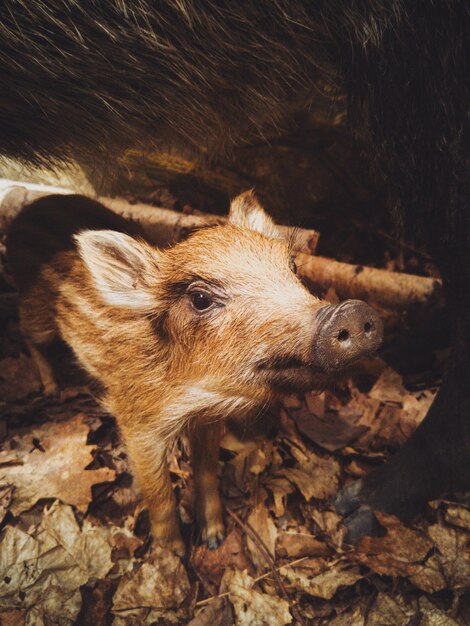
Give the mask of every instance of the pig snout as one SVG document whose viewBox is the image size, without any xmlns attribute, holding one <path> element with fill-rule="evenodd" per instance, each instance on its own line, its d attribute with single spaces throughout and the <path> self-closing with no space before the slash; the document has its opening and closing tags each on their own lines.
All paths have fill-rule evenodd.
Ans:
<svg viewBox="0 0 470 626">
<path fill-rule="evenodd" d="M 357 359 L 371 354 L 381 345 L 383 334 L 383 326 L 379 316 L 375 310 L 360 300 L 349 300 L 337 305 L 326 305 L 318 310 L 316 316 L 319 325 L 314 342 L 315 361 L 318 366 L 327 371 L 332 371 L 341 369 Z"/>
</svg>

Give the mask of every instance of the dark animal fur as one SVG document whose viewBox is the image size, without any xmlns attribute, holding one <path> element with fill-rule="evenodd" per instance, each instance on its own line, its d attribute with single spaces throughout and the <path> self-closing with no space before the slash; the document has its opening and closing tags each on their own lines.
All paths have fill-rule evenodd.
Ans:
<svg viewBox="0 0 470 626">
<path fill-rule="evenodd" d="M 392 464 L 364 485 L 362 498 L 381 508 L 410 516 L 420 507 L 424 499 L 452 486 L 470 487 L 470 396 L 467 379 L 470 362 L 470 213 L 469 208 L 470 174 L 470 6 L 467 0 L 253 0 L 240 3 L 205 0 L 109 0 L 105 2 L 65 0 L 4 0 L 0 20 L 0 150 L 5 154 L 27 160 L 63 160 L 80 151 L 94 153 L 152 141 L 179 141 L 212 152 L 249 140 L 289 119 L 289 101 L 311 99 L 324 85 L 347 96 L 350 124 L 366 147 L 368 156 L 385 178 L 393 205 L 399 208 L 408 228 L 418 228 L 446 278 L 455 339 L 454 358 L 439 397 L 421 429 Z"/>
</svg>

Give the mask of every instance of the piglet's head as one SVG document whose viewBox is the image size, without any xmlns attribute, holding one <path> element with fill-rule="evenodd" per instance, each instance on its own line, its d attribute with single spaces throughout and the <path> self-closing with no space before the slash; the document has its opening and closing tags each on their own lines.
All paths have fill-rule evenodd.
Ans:
<svg viewBox="0 0 470 626">
<path fill-rule="evenodd" d="M 306 390 L 323 386 L 332 373 L 342 369 L 359 358 L 375 351 L 382 339 L 382 324 L 374 310 L 361 301 L 346 301 L 339 305 L 331 305 L 312 295 L 298 279 L 289 241 L 280 236 L 274 223 L 250 192 L 233 200 L 226 224 L 198 230 L 184 241 L 168 249 L 160 250 L 145 242 L 115 231 L 85 231 L 76 236 L 80 254 L 93 279 L 97 294 L 104 304 L 126 310 L 133 316 L 139 316 L 149 321 L 147 332 L 153 336 L 142 336 L 142 342 L 155 341 L 162 353 L 174 381 L 204 380 L 206 385 L 235 392 L 238 387 L 285 391 Z"/>
</svg>

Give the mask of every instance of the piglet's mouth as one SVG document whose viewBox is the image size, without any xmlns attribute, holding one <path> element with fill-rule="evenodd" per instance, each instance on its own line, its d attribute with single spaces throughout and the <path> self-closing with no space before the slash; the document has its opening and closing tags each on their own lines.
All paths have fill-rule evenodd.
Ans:
<svg viewBox="0 0 470 626">
<path fill-rule="evenodd" d="M 258 371 L 263 377 L 266 385 L 281 392 L 290 393 L 300 392 L 315 389 L 325 389 L 332 381 L 331 376 L 324 371 L 315 364 L 306 362 L 296 357 L 287 356 L 263 360 L 258 365 Z"/>
<path fill-rule="evenodd" d="M 258 372 L 267 377 L 269 381 L 275 384 L 284 377 L 288 377 L 291 379 L 296 376 L 302 378 L 308 377 L 309 380 L 314 380 L 315 377 L 319 376 L 323 377 L 325 375 L 331 376 L 331 373 L 321 367 L 316 363 L 304 361 L 297 357 L 285 356 L 283 357 L 276 357 L 264 360 L 258 363 L 257 368 Z"/>
</svg>

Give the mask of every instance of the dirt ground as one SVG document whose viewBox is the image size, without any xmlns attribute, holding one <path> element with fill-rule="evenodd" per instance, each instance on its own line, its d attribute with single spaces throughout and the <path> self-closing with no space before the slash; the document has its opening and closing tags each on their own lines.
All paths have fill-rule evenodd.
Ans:
<svg viewBox="0 0 470 626">
<path fill-rule="evenodd" d="M 331 499 L 339 488 L 385 462 L 403 444 L 423 418 L 439 386 L 447 353 L 445 316 L 441 309 L 402 312 L 382 311 L 387 331 L 381 354 L 362 363 L 325 393 L 288 398 L 252 433 L 226 432 L 220 455 L 220 471 L 227 535 L 224 544 L 214 552 L 201 545 L 193 517 L 193 484 L 187 441 L 176 442 L 171 457 L 171 472 L 188 553 L 187 563 L 151 543 L 147 514 L 132 481 L 125 452 L 113 418 L 100 408 L 94 391 L 62 350 L 53 355 L 63 388 L 59 397 L 43 397 L 38 376 L 19 333 L 14 289 L 3 265 L 0 281 L 0 521 L 0 625 L 113 625 L 188 624 L 192 626 L 279 626 L 290 624 L 345 626 L 447 626 L 470 623 L 470 508 L 449 499 L 430 503 L 424 514 L 409 528 L 390 516 L 378 515 L 384 536 L 364 539 L 355 547 L 346 546 L 340 517 L 332 510 Z M 426 260 L 410 251 L 398 259 L 395 247 L 382 254 L 376 265 L 426 273 Z"/>
</svg>

